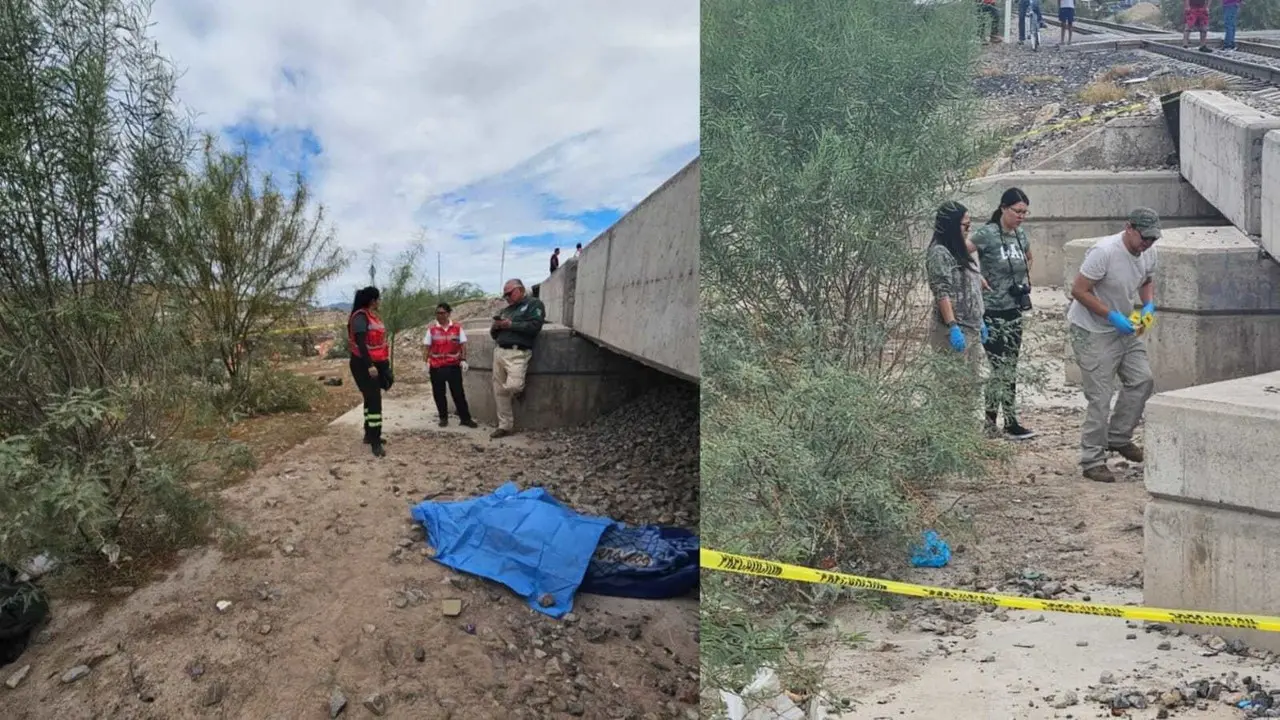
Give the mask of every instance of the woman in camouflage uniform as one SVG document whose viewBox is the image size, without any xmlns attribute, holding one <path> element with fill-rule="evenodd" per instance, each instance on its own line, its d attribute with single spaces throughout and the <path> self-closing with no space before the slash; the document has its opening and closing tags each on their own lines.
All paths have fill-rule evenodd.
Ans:
<svg viewBox="0 0 1280 720">
<path fill-rule="evenodd" d="M 982 275 L 967 238 L 971 223 L 968 211 L 962 204 L 952 201 L 942 205 L 937 213 L 932 241 L 926 253 L 926 268 L 929 286 L 935 301 L 935 311 L 928 343 L 937 350 L 959 354 L 978 371 L 982 357 L 981 344 L 987 340 L 988 332 L 983 315 Z"/>
<path fill-rule="evenodd" d="M 986 419 L 989 435 L 999 435 L 997 421 L 1002 409 L 1006 437 L 1021 440 L 1033 437 L 1035 433 L 1020 425 L 1015 409 L 1017 368 L 1023 333 L 1023 315 L 1031 309 L 1029 273 L 1033 260 L 1029 240 L 1022 226 L 1029 209 L 1029 199 L 1021 189 L 1014 187 L 1006 190 L 988 222 L 973 233 L 972 243 L 978 250 L 981 270 L 986 284 L 984 298 L 985 320 L 991 329 L 990 337 L 984 342 L 987 357 L 991 365 L 992 373 L 986 388 Z"/>
</svg>

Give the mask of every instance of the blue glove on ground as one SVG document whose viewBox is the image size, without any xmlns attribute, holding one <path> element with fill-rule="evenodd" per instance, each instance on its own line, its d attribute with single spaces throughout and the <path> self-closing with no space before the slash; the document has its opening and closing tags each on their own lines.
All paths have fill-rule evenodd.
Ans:
<svg viewBox="0 0 1280 720">
<path fill-rule="evenodd" d="M 1108 319 L 1113 326 L 1119 332 L 1124 335 L 1130 335 L 1134 333 L 1135 329 L 1128 318 L 1123 314 L 1116 310 L 1111 310 L 1108 314 Z"/>
<path fill-rule="evenodd" d="M 966 342 L 963 332 L 959 326 L 953 324 L 950 328 L 950 343 L 954 350 L 958 352 L 963 352 L 966 348 Z"/>
<path fill-rule="evenodd" d="M 980 337 L 981 341 L 984 345 L 988 343 L 990 338 L 990 332 L 989 327 L 984 321 L 980 329 Z"/>
</svg>

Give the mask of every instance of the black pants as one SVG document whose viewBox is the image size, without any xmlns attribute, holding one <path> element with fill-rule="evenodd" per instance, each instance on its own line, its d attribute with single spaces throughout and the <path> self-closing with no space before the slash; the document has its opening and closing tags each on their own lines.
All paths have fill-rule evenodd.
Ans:
<svg viewBox="0 0 1280 720">
<path fill-rule="evenodd" d="M 353 378 L 363 398 L 365 442 L 380 441 L 382 432 L 382 388 L 381 379 L 371 377 L 369 365 L 364 361 L 353 357 L 349 364 Z"/>
<path fill-rule="evenodd" d="M 993 423 L 999 412 L 1003 410 L 1005 427 L 1010 427 L 1018 424 L 1015 406 L 1017 363 L 1022 343 L 1023 329 L 1022 311 L 1015 309 L 986 312 L 984 317 L 989 327 L 989 337 L 984 346 L 993 373 L 986 387 L 986 414 Z"/>
<path fill-rule="evenodd" d="M 446 393 L 446 385 L 453 399 L 459 419 L 464 424 L 470 422 L 471 418 L 462 383 L 462 370 L 460 365 L 453 365 L 428 370 L 436 406 L 441 420 L 447 419 L 448 413 L 448 407 Z"/>
</svg>

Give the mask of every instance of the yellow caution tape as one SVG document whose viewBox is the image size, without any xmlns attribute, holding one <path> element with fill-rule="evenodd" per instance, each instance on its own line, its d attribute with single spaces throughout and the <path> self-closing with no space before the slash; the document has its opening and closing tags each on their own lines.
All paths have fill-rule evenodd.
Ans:
<svg viewBox="0 0 1280 720">
<path fill-rule="evenodd" d="M 1222 613 L 1214 613 L 1043 599 L 939 588 L 824 571 L 705 549 L 700 551 L 700 564 L 703 568 L 747 575 L 838 586 L 925 598 L 991 605 L 1015 609 L 1090 615 L 1178 624 L 1185 624 L 1280 632 L 1280 617 Z"/>
<path fill-rule="evenodd" d="M 1134 103 L 1123 107 L 1096 114 L 1074 118 L 1031 130 L 1012 137 L 1013 141 L 1017 141 L 1073 125 L 1086 123 L 1109 118 L 1146 107 L 1146 103 Z"/>
</svg>

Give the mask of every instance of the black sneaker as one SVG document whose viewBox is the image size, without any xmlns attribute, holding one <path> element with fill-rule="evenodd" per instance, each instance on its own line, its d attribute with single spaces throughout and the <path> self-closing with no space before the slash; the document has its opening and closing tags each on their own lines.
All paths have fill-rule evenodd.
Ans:
<svg viewBox="0 0 1280 720">
<path fill-rule="evenodd" d="M 372 454 L 376 457 L 380 458 L 385 456 L 385 450 L 381 441 L 372 441 Z"/>
<path fill-rule="evenodd" d="M 441 418 L 438 422 L 438 426 L 444 428 L 442 427 L 447 427 L 449 423 L 447 418 Z"/>
<path fill-rule="evenodd" d="M 472 419 L 468 419 L 460 422 L 461 425 L 470 428 L 474 429 L 479 427 L 478 423 Z"/>
<path fill-rule="evenodd" d="M 1024 427 L 1017 423 L 1013 423 L 1005 428 L 1005 433 L 1010 439 L 1017 440 L 1026 440 L 1035 437 L 1037 433 Z"/>
<path fill-rule="evenodd" d="M 1198 49 L 1199 52 L 1208 54 L 1213 52 L 1211 48 L 1206 45 L 1201 45 Z"/>
</svg>

